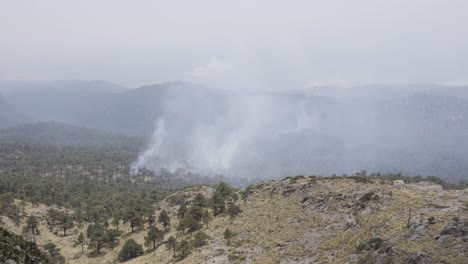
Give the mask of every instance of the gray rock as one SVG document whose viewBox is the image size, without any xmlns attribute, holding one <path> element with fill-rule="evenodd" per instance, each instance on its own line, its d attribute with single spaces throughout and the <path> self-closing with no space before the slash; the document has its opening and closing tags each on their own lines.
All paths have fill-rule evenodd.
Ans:
<svg viewBox="0 0 468 264">
<path fill-rule="evenodd" d="M 426 253 L 422 251 L 418 251 L 418 252 L 412 255 L 409 260 L 409 263 L 413 264 L 422 263 L 424 258 L 428 255 Z"/>
<path fill-rule="evenodd" d="M 394 182 L 393 180 L 393 185 L 404 185 L 405 184 L 403 180 L 395 180 Z"/>
<path fill-rule="evenodd" d="M 468 219 L 460 219 L 456 217 L 442 230 L 441 235 L 451 235 L 457 237 L 463 237 L 468 235 L 468 227 L 465 223 Z"/>
<path fill-rule="evenodd" d="M 447 235 L 443 235 L 437 239 L 437 244 L 441 246 L 442 245 L 446 244 L 448 240 L 448 238 L 451 236 Z"/>
<path fill-rule="evenodd" d="M 465 247 L 463 244 L 457 244 L 455 245 L 451 248 L 457 249 L 461 249 Z"/>
<path fill-rule="evenodd" d="M 420 235 L 424 235 L 426 231 L 426 229 L 427 229 L 425 225 L 421 225 L 417 226 L 415 230 L 416 234 Z"/>
</svg>

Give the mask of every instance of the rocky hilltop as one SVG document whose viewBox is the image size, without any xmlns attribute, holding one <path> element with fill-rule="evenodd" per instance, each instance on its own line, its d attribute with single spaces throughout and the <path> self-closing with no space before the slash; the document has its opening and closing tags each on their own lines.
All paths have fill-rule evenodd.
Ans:
<svg viewBox="0 0 468 264">
<path fill-rule="evenodd" d="M 201 193 L 208 198 L 212 196 L 216 189 L 206 186 L 186 188 L 169 196 L 154 206 L 155 214 L 165 210 L 171 218 L 169 230 L 159 246 L 153 250 L 151 246 L 144 247 L 144 254 L 127 262 L 130 263 L 349 263 L 468 263 L 468 190 L 455 191 L 442 190 L 441 186 L 425 182 L 414 184 L 406 184 L 401 181 L 389 182 L 356 177 L 344 178 L 323 178 L 298 176 L 252 186 L 237 193 L 238 199 L 234 202 L 242 211 L 236 215 L 220 214 L 207 221 L 201 229 L 208 237 L 206 244 L 195 248 L 183 258 L 175 258 L 170 246 L 163 246 L 171 236 L 178 240 L 194 240 L 196 235 L 180 230 L 177 215 L 181 206 L 192 204 L 196 195 Z M 38 216 L 40 233 L 35 239 L 38 244 L 55 243 L 68 263 L 115 263 L 126 240 L 133 239 L 140 244 L 144 244 L 148 225 L 132 233 L 127 223 L 121 227 L 123 234 L 113 247 L 106 248 L 99 254 L 94 254 L 92 249 L 85 249 L 81 254 L 81 248 L 76 245 L 76 235 L 61 236 L 50 231 L 46 225 L 46 207 L 41 205 L 34 207 L 27 205 L 24 214 Z M 17 227 L 7 218 L 3 217 L 3 226 L 13 232 L 21 233 L 21 229 Z M 73 234 L 86 231 L 86 225 L 74 228 Z M 158 223 L 158 228 L 163 229 L 162 225 Z"/>
</svg>

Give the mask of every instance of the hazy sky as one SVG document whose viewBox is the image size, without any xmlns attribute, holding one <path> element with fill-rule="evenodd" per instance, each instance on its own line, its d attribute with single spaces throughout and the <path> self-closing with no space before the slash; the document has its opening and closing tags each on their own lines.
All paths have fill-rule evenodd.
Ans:
<svg viewBox="0 0 468 264">
<path fill-rule="evenodd" d="M 0 79 L 96 79 L 107 80 L 130 86 L 135 86 L 171 80 L 188 80 L 210 85 L 233 87 L 279 88 L 329 84 L 346 85 L 377 83 L 402 83 L 429 82 L 449 84 L 468 84 L 468 0 L 341 0 L 278 1 L 268 0 L 214 1 L 86 0 L 75 1 L 59 0 L 0 0 Z"/>
</svg>

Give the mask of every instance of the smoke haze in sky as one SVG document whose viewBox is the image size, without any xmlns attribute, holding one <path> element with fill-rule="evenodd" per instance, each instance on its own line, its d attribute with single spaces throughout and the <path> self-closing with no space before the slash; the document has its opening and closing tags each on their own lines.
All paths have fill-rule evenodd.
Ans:
<svg viewBox="0 0 468 264">
<path fill-rule="evenodd" d="M 288 1 L 216 1 L 212 0 L 190 1 L 138 1 L 108 0 L 104 1 L 18 0 L 14 1 L 2 1 L 0 9 L 1 58 L 0 65 L 0 79 L 103 79 L 134 87 L 144 84 L 175 80 L 191 81 L 211 86 L 239 89 L 286 89 L 327 84 L 346 86 L 373 83 L 428 83 L 467 84 L 468 71 L 468 23 L 468 2 L 463 0 L 426 0 Z"/>
</svg>

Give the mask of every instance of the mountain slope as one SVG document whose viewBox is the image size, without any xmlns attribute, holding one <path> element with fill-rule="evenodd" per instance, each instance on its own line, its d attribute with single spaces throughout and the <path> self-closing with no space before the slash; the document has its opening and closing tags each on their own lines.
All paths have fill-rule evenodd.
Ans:
<svg viewBox="0 0 468 264">
<path fill-rule="evenodd" d="M 283 181 L 260 185 L 248 190 L 247 198 L 241 203 L 242 213 L 233 220 L 226 218 L 213 221 L 211 232 L 207 232 L 214 241 L 210 244 L 211 250 L 197 251 L 186 263 L 196 263 L 211 262 L 217 259 L 219 263 L 225 263 L 236 254 L 239 259 L 246 258 L 241 262 L 252 263 L 383 263 L 390 260 L 394 263 L 407 263 L 413 258 L 418 258 L 419 252 L 424 252 L 419 263 L 437 263 L 445 261 L 452 263 L 464 263 L 468 258 L 467 238 L 449 235 L 445 244 L 433 238 L 440 235 L 446 226 L 452 223 L 454 217 L 459 217 L 460 221 L 468 221 L 468 214 L 460 200 L 468 201 L 467 192 L 448 192 L 440 191 L 437 186 L 384 184 L 378 183 L 361 183 L 351 179 L 322 179 L 298 177 Z M 231 246 L 226 246 L 222 233 L 226 227 L 237 235 L 232 239 Z M 223 259 L 216 255 L 216 248 L 223 249 Z M 369 241 L 379 241 L 383 243 L 374 247 Z M 411 207 L 410 227 L 406 228 Z M 434 223 L 428 223 L 429 217 L 435 217 Z"/>
<path fill-rule="evenodd" d="M 208 244 L 196 249 L 179 263 L 456 263 L 467 263 L 468 256 L 468 191 L 443 191 L 440 186 L 423 182 L 416 184 L 405 184 L 399 181 L 394 182 L 368 181 L 362 178 L 339 178 L 293 177 L 277 182 L 265 183 L 246 189 L 241 200 L 235 203 L 243 210 L 233 218 L 226 215 L 217 216 L 201 229 L 209 236 Z M 60 247 L 62 253 L 69 263 L 99 263 L 114 262 L 125 241 L 131 238 L 143 245 L 147 229 L 131 233 L 128 223 L 120 227 L 124 232 L 117 245 L 104 249 L 100 255 L 92 254 L 92 249 L 87 249 L 82 254 L 80 248 L 75 246 L 76 235 L 61 236 L 52 234 L 46 225 L 45 214 L 47 207 L 41 206 L 31 207 L 27 205 L 25 215 L 34 215 L 41 219 L 40 234 L 36 239 L 40 245 L 51 241 Z M 198 192 L 209 198 L 215 190 L 203 186 L 185 189 L 169 196 L 154 207 L 157 216 L 161 210 L 166 210 L 171 217 L 170 231 L 164 237 L 164 242 L 172 235 L 179 241 L 183 239 L 192 240 L 194 236 L 176 231 L 179 220 L 175 217 L 181 204 L 190 204 Z M 154 250 L 147 247 L 144 255 L 127 262 L 129 263 L 174 263 L 178 261 L 172 256 L 172 250 L 163 245 Z M 16 232 L 21 230 L 4 217 L 5 226 Z M 225 228 L 231 229 L 233 235 L 228 242 L 224 237 Z M 86 231 L 86 225 L 75 228 L 77 233 Z M 164 228 L 158 223 L 159 229 Z"/>
</svg>

